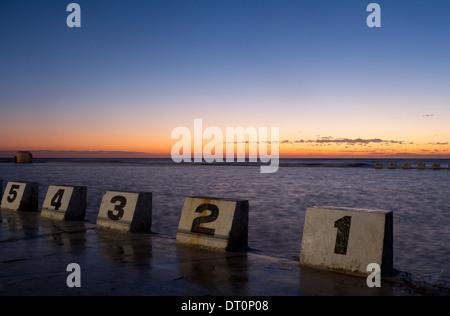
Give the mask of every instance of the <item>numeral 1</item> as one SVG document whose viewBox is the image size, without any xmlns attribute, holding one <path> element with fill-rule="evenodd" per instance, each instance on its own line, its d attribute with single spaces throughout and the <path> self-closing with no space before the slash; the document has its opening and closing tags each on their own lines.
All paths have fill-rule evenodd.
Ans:
<svg viewBox="0 0 450 316">
<path fill-rule="evenodd" d="M 351 221 L 351 216 L 345 216 L 339 219 L 340 220 L 335 221 L 334 226 L 337 230 L 336 240 L 334 253 L 344 255 L 346 255 L 347 251 Z"/>
</svg>

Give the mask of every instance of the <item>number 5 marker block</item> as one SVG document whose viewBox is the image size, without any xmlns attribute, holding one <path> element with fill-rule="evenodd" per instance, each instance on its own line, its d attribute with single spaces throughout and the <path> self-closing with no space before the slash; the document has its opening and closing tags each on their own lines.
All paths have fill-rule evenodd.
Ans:
<svg viewBox="0 0 450 316">
<path fill-rule="evenodd" d="M 367 275 L 366 267 L 371 263 L 376 263 L 380 265 L 382 275 L 388 275 L 392 272 L 393 260 L 393 215 L 392 211 L 329 207 L 321 208 L 308 208 L 306 212 L 300 256 L 300 265 L 353 274 Z"/>
<path fill-rule="evenodd" d="M 97 222 L 98 227 L 102 227 L 131 232 L 143 232 L 151 230 L 152 214 L 152 192 L 126 192 L 108 191 L 104 194 L 98 215 Z"/>
<path fill-rule="evenodd" d="M 176 237 L 177 242 L 185 244 L 220 250 L 232 251 L 246 248 L 248 244 L 248 219 L 249 205 L 247 200 L 228 200 L 212 198 L 194 197 L 187 197 L 185 200 L 180 220 Z"/>
<path fill-rule="evenodd" d="M 57 186 L 51 185 L 49 187 L 42 207 L 41 216 L 48 218 L 59 220 L 84 220 L 86 211 L 86 200 L 87 188 L 83 186 Z"/>
<path fill-rule="evenodd" d="M 30 182 L 8 182 L 2 199 L 0 207 L 1 209 L 17 211 L 38 211 L 38 183 Z"/>
</svg>

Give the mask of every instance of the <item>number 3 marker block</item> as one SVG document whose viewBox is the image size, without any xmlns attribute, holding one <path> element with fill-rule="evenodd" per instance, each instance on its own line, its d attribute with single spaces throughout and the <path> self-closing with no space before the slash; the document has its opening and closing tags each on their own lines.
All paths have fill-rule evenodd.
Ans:
<svg viewBox="0 0 450 316">
<path fill-rule="evenodd" d="M 55 186 L 51 185 L 48 189 L 47 194 L 42 207 L 41 216 L 58 220 L 84 220 L 86 211 L 86 200 L 87 188 L 82 186 Z"/>
<path fill-rule="evenodd" d="M 2 199 L 0 207 L 1 209 L 17 211 L 38 211 L 38 183 L 30 182 L 29 183 L 23 182 L 8 182 Z"/>
<path fill-rule="evenodd" d="M 152 214 L 152 192 L 126 192 L 108 191 L 104 194 L 98 215 L 97 222 L 97 226 L 102 227 L 131 232 L 143 232 L 151 230 Z"/>
<path fill-rule="evenodd" d="M 300 256 L 300 265 L 308 266 L 352 274 L 367 275 L 367 266 L 371 263 L 376 263 L 380 265 L 382 275 L 388 275 L 392 272 L 393 258 L 393 215 L 392 211 L 329 207 L 323 208 L 308 208 L 306 212 Z"/>
<path fill-rule="evenodd" d="M 247 200 L 224 200 L 212 198 L 194 197 L 189 197 L 185 199 L 176 237 L 177 242 L 185 244 L 220 250 L 232 251 L 246 248 L 248 244 L 248 217 L 249 205 Z"/>
</svg>

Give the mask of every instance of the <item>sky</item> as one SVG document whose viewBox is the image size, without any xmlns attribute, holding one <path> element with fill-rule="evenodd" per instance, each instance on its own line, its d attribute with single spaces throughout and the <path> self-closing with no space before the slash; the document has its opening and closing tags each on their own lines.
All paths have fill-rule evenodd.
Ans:
<svg viewBox="0 0 450 316">
<path fill-rule="evenodd" d="M 171 148 L 179 140 L 170 138 L 173 128 L 183 126 L 193 131 L 195 119 L 202 119 L 203 128 L 215 126 L 225 131 L 226 127 L 279 127 L 280 157 L 320 158 L 325 157 L 341 158 L 352 157 L 370 158 L 391 157 L 450 157 L 450 40 L 450 0 L 403 0 L 375 1 L 380 7 L 381 27 L 368 27 L 366 20 L 370 13 L 365 10 L 372 1 L 356 0 L 141 0 L 38 1 L 24 0 L 0 0 L 0 158 L 19 150 L 29 150 L 43 157 L 123 156 L 128 157 L 170 157 Z M 80 5 L 81 27 L 68 27 L 66 20 L 70 13 L 65 10 L 71 1 Z"/>
</svg>

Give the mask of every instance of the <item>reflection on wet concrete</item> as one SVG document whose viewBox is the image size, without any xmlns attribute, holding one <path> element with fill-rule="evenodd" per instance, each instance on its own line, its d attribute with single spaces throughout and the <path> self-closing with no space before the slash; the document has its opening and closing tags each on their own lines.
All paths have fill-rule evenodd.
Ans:
<svg viewBox="0 0 450 316">
<path fill-rule="evenodd" d="M 88 229 L 86 221 L 56 221 L 45 218 L 41 218 L 41 222 L 43 223 L 42 228 L 48 242 L 47 243 L 48 248 L 55 253 L 63 251 L 66 252 L 72 252 L 78 255 L 82 255 L 84 252 L 87 240 L 86 234 Z"/>
<path fill-rule="evenodd" d="M 193 284 L 203 287 L 217 295 L 225 295 L 232 293 L 235 295 L 248 295 L 248 286 L 249 278 L 248 273 L 249 265 L 246 252 L 226 252 L 212 251 L 195 247 L 177 244 L 176 246 L 177 258 L 179 262 L 179 270 L 180 276 L 178 279 L 183 279 Z"/>
<path fill-rule="evenodd" d="M 62 222 L 41 218 L 38 213 L 0 211 L 0 295 L 131 295 L 176 296 L 210 295 L 215 296 L 281 296 L 316 295 L 408 295 L 415 294 L 394 283 L 384 283 L 381 289 L 367 288 L 365 278 L 344 275 L 300 267 L 298 261 L 264 256 L 254 251 L 242 252 L 219 252 L 177 244 L 175 237 L 150 233 L 135 234 L 99 228 L 88 222 Z M 77 263 L 81 269 L 81 288 L 68 288 L 66 280 L 69 274 L 66 269 L 70 263 Z"/>
<path fill-rule="evenodd" d="M 35 236 L 38 232 L 40 228 L 40 218 L 39 213 L 33 212 L 21 212 L 6 210 L 2 210 L 0 214 L 0 222 L 3 228 L 0 232 L 0 236 L 2 236 L 4 231 L 2 230 L 4 229 L 8 232 L 8 236 L 13 239 L 19 239 L 24 238 L 31 237 Z"/>
<path fill-rule="evenodd" d="M 133 234 L 125 232 L 101 228 L 97 228 L 97 232 L 98 242 L 100 253 L 104 260 L 110 264 L 132 264 L 139 268 L 151 268 L 150 264 L 152 256 L 151 234 Z"/>
<path fill-rule="evenodd" d="M 380 287 L 368 287 L 366 281 L 366 277 L 348 275 L 329 271 L 324 271 L 306 267 L 301 267 L 300 275 L 302 294 L 306 296 L 352 296 L 356 295 L 363 296 L 377 296 L 400 295 L 410 295 L 413 293 L 407 289 L 402 289 L 397 287 L 387 280 L 381 280 L 382 286 Z"/>
</svg>

